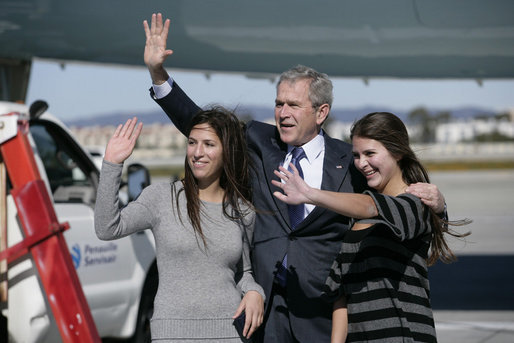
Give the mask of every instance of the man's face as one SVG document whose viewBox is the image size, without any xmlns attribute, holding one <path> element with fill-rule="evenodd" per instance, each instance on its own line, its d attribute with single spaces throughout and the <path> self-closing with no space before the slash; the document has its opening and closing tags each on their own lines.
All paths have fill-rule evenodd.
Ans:
<svg viewBox="0 0 514 343">
<path fill-rule="evenodd" d="M 293 83 L 286 81 L 280 83 L 277 90 L 277 96 L 275 102 L 275 118 L 276 124 L 280 137 L 283 142 L 293 146 L 300 146 L 310 141 L 317 135 L 326 116 L 321 113 L 319 109 L 313 108 L 312 103 L 309 98 L 309 88 L 311 80 L 301 79 Z"/>
</svg>

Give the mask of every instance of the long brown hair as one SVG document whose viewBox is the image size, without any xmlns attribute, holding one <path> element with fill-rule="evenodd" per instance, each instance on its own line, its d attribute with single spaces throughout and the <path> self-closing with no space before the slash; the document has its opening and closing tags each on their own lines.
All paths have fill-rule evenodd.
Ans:
<svg viewBox="0 0 514 343">
<path fill-rule="evenodd" d="M 232 220 L 241 220 L 249 211 L 242 208 L 251 209 L 251 193 L 249 183 L 249 160 L 242 122 L 231 112 L 219 105 L 197 113 L 192 119 L 187 132 L 188 137 L 193 127 L 200 124 L 207 124 L 215 131 L 222 144 L 223 168 L 220 179 L 220 186 L 224 189 L 223 212 L 226 217 Z M 179 193 L 184 191 L 186 198 L 188 216 L 195 231 L 195 234 L 199 235 L 205 247 L 206 241 L 201 225 L 200 214 L 200 204 L 198 183 L 185 157 L 185 175 L 182 181 L 183 187 L 178 193 L 176 199 L 176 206 L 179 207 Z"/>
<path fill-rule="evenodd" d="M 350 137 L 358 136 L 375 140 L 381 143 L 389 152 L 393 156 L 398 159 L 398 164 L 402 172 L 403 181 L 407 184 L 422 182 L 429 183 L 430 181 L 428 173 L 411 148 L 409 142 L 409 138 L 407 130 L 403 122 L 394 114 L 387 112 L 374 112 L 368 114 L 353 124 Z M 445 233 L 455 237 L 464 237 L 470 234 L 469 232 L 461 234 L 449 229 L 449 225 L 456 226 L 461 226 L 470 223 L 470 220 L 448 221 L 442 219 L 430 208 L 433 231 L 431 246 L 431 253 L 427 260 L 428 265 L 432 265 L 439 259 L 444 262 L 448 263 L 456 260 L 456 257 L 449 247 L 444 235 Z"/>
</svg>

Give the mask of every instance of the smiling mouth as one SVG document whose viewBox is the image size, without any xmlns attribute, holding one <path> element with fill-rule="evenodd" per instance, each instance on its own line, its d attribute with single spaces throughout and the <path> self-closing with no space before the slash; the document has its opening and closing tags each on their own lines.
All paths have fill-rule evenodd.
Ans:
<svg viewBox="0 0 514 343">
<path fill-rule="evenodd" d="M 376 173 L 376 170 L 370 170 L 372 171 L 364 172 L 365 177 L 366 176 L 370 176 Z"/>
</svg>

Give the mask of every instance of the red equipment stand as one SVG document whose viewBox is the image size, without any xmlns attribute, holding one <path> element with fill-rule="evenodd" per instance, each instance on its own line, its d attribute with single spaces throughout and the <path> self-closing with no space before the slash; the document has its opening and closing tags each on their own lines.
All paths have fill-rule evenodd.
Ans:
<svg viewBox="0 0 514 343">
<path fill-rule="evenodd" d="M 0 154 L 5 164 L 12 185 L 11 193 L 17 207 L 18 215 L 25 237 L 23 241 L 5 250 L 0 253 L 0 261 L 6 259 L 11 262 L 30 252 L 37 267 L 40 279 L 61 335 L 63 342 L 101 342 L 87 302 L 73 264 L 62 232 L 69 227 L 68 223 L 59 224 L 46 187 L 39 174 L 34 157 L 34 153 L 27 137 L 29 126 L 27 120 L 19 120 L 16 136 L 0 144 Z"/>
</svg>

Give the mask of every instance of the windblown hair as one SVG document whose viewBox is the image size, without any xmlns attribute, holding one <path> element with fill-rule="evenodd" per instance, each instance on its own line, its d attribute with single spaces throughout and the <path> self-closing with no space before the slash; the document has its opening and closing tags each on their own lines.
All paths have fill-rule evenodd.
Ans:
<svg viewBox="0 0 514 343">
<path fill-rule="evenodd" d="M 317 108 L 324 104 L 328 104 L 331 108 L 333 100 L 333 88 L 332 83 L 328 76 L 313 69 L 302 65 L 298 65 L 282 73 L 277 84 L 277 90 L 282 82 L 288 82 L 293 83 L 297 81 L 306 79 L 311 81 L 309 89 L 309 98 L 314 108 Z"/>
<path fill-rule="evenodd" d="M 428 172 L 418 159 L 409 144 L 409 136 L 406 128 L 404 124 L 396 115 L 386 112 L 375 112 L 367 114 L 352 125 L 350 137 L 352 138 L 356 136 L 375 140 L 381 143 L 389 152 L 394 157 L 398 159 L 398 164 L 402 172 L 403 181 L 407 184 L 421 182 L 430 183 Z M 464 237 L 470 234 L 469 232 L 461 234 L 449 229 L 448 225 L 461 226 L 470 223 L 469 219 L 449 222 L 442 219 L 430 208 L 433 231 L 430 255 L 427 260 L 428 265 L 432 265 L 439 259 L 444 262 L 448 263 L 456 260 L 456 257 L 449 247 L 444 236 L 445 233 L 455 237 Z"/>
<path fill-rule="evenodd" d="M 253 208 L 251 204 L 251 193 L 249 184 L 249 159 L 243 127 L 243 123 L 239 121 L 235 114 L 220 106 L 216 106 L 207 110 L 201 111 L 194 116 L 187 131 L 187 136 L 195 126 L 201 124 L 207 124 L 215 131 L 222 144 L 223 167 L 220 179 L 220 186 L 225 190 L 223 201 L 223 212 L 226 217 L 232 220 L 241 220 L 247 213 L 248 209 Z M 187 202 L 187 213 L 196 234 L 198 234 L 206 247 L 205 235 L 202 230 L 200 216 L 200 204 L 198 182 L 191 169 L 186 156 L 185 167 L 185 175 L 182 181 L 183 187 L 185 194 Z M 177 195 L 176 200 L 177 209 L 179 204 Z"/>
</svg>

